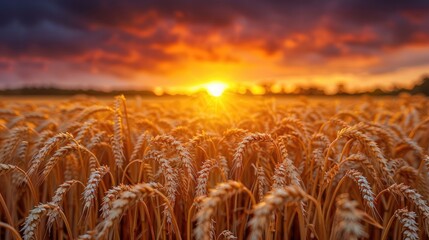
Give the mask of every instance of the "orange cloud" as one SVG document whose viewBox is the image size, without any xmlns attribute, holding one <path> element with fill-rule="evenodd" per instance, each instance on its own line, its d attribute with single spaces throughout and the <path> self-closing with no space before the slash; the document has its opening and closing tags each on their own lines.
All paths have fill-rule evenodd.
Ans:
<svg viewBox="0 0 429 240">
<path fill-rule="evenodd" d="M 429 3 L 423 0 L 397 1 L 370 1 L 354 0 L 325 2 L 313 0 L 308 3 L 246 0 L 228 1 L 132 1 L 109 3 L 102 1 L 38 1 L 24 0 L 18 4 L 14 2 L 0 2 L 0 86 L 24 82 L 31 75 L 33 82 L 42 84 L 56 82 L 69 86 L 85 84 L 90 81 L 92 86 L 104 86 L 107 82 L 113 86 L 161 86 L 192 85 L 218 78 L 226 79 L 231 82 L 257 82 L 269 80 L 284 84 L 304 82 L 331 85 L 342 80 L 351 83 L 359 79 L 375 84 L 381 75 L 395 73 L 398 79 L 406 75 L 401 69 L 419 69 L 429 63 L 429 59 L 422 55 L 415 59 L 403 56 L 417 48 L 421 53 L 429 50 Z M 66 79 L 78 79 L 65 84 Z M 85 75 L 84 81 L 75 76 Z M 422 73 L 416 71 L 416 77 Z"/>
</svg>

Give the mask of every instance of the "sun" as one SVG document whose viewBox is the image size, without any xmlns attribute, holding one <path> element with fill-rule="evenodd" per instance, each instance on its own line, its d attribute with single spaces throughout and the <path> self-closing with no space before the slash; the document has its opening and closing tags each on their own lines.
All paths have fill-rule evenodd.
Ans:
<svg viewBox="0 0 429 240">
<path fill-rule="evenodd" d="M 205 87 L 208 93 L 212 96 L 216 97 L 220 97 L 223 93 L 227 87 L 228 86 L 224 83 L 220 82 L 213 82 L 205 85 Z"/>
</svg>

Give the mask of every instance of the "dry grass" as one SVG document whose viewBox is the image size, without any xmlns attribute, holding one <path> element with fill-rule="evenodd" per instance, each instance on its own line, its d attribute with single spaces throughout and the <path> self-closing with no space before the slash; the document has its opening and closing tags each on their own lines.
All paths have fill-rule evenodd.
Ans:
<svg viewBox="0 0 429 240">
<path fill-rule="evenodd" d="M 274 100 L 263 98 L 227 98 L 215 99 L 204 97 L 167 101 L 126 100 L 122 95 L 107 102 L 83 96 L 59 101 L 16 102 L 0 101 L 0 239 L 270 239 L 429 239 L 429 156 L 429 102 L 426 98 L 406 96 L 388 99 L 361 98 L 349 99 L 298 99 Z"/>
</svg>

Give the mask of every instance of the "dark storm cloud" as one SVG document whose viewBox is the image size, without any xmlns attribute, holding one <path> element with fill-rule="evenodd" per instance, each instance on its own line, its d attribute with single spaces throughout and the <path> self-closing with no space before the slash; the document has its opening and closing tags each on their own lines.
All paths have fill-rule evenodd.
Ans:
<svg viewBox="0 0 429 240">
<path fill-rule="evenodd" d="M 0 52 L 2 56 L 14 57 L 29 56 L 45 57 L 50 58 L 65 57 L 82 53 L 98 47 L 96 46 L 107 38 L 111 34 L 104 32 L 100 32 L 91 33 L 83 30 L 67 28 L 55 22 L 50 22 L 45 20 L 33 25 L 25 25 L 21 22 L 15 21 L 0 27 Z"/>
<path fill-rule="evenodd" d="M 355 32 L 363 28 L 371 28 L 374 32 L 378 36 L 370 41 L 358 43 L 360 45 L 366 45 L 371 48 L 396 47 L 411 43 L 417 43 L 421 40 L 428 44 L 429 34 L 429 2 L 424 0 L 404 1 L 397 0 L 393 1 L 367 1 L 349 0 L 347 1 L 341 1 L 341 4 L 333 7 L 330 23 L 328 27 L 335 33 L 340 33 Z M 424 35 L 426 39 L 417 39 L 416 35 Z M 350 45 L 354 45 L 353 40 L 351 40 Z"/>
<path fill-rule="evenodd" d="M 429 0 L 396 0 L 384 1 L 343 0 L 323 1 L 318 0 L 306 1 L 262 1 L 250 0 L 164 1 L 148 0 L 144 1 L 82 0 L 66 0 L 62 1 L 46 0 L 0 1 L 0 57 L 13 61 L 19 59 L 43 58 L 44 61 L 68 61 L 73 66 L 108 72 L 121 75 L 135 71 L 160 72 L 169 70 L 160 66 L 167 64 L 179 66 L 181 62 L 189 58 L 218 61 L 247 61 L 231 53 L 227 55 L 216 52 L 217 47 L 223 44 L 238 48 L 261 50 L 268 55 L 279 53 L 290 60 L 304 61 L 315 54 L 320 63 L 326 60 L 353 56 L 366 57 L 376 56 L 389 51 L 412 45 L 429 45 Z M 179 53 L 167 50 L 179 42 L 192 50 Z M 209 40 L 210 33 L 219 33 L 220 40 L 214 43 Z M 187 32 L 186 37 L 174 30 L 178 26 L 184 27 Z"/>
</svg>

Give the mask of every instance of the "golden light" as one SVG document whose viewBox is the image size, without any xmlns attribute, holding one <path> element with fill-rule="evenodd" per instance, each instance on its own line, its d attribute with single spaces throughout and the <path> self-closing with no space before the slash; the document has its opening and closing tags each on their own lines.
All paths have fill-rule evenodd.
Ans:
<svg viewBox="0 0 429 240">
<path fill-rule="evenodd" d="M 164 94 L 164 89 L 161 87 L 155 87 L 153 90 L 154 94 L 158 96 L 160 96 Z"/>
<path fill-rule="evenodd" d="M 205 85 L 205 87 L 208 93 L 212 96 L 217 97 L 221 96 L 227 87 L 228 86 L 224 83 L 220 82 L 213 82 Z"/>
</svg>

